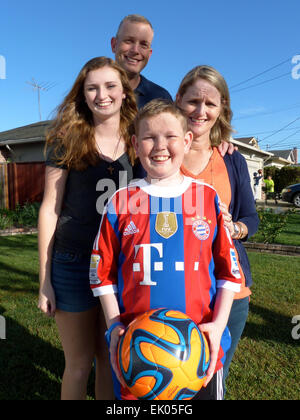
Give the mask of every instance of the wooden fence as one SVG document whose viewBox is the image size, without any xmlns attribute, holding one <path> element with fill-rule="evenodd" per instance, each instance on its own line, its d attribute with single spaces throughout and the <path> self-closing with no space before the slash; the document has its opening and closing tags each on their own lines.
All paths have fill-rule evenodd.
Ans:
<svg viewBox="0 0 300 420">
<path fill-rule="evenodd" d="M 45 167 L 44 163 L 0 163 L 0 208 L 14 209 L 17 204 L 23 205 L 27 202 L 41 202 L 43 197 L 45 174 Z"/>
<path fill-rule="evenodd" d="M 9 208 L 8 191 L 8 184 L 7 165 L 5 164 L 0 164 L 0 208 Z"/>
</svg>

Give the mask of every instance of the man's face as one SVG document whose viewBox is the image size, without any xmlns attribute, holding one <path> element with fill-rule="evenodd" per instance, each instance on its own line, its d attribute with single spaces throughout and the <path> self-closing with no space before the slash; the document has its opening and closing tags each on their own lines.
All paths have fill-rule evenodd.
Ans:
<svg viewBox="0 0 300 420">
<path fill-rule="evenodd" d="M 113 36 L 111 43 L 112 50 L 115 54 L 115 60 L 127 73 L 129 77 L 137 75 L 142 71 L 147 64 L 152 53 L 151 44 L 153 37 L 153 32 L 151 28 L 148 24 L 137 22 L 133 22 L 125 21 L 121 27 L 117 38 Z"/>
</svg>

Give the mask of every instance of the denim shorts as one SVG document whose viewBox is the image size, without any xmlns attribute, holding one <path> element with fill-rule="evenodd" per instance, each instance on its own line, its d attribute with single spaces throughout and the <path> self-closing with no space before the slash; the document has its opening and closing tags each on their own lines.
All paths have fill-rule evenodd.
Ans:
<svg viewBox="0 0 300 420">
<path fill-rule="evenodd" d="M 56 305 L 57 309 L 68 312 L 81 312 L 89 310 L 100 304 L 99 298 L 95 298 L 90 288 L 89 278 L 90 256 L 89 254 L 82 254 L 75 252 L 71 252 L 59 251 L 54 249 L 53 252 L 51 268 L 51 279 L 56 299 Z"/>
</svg>

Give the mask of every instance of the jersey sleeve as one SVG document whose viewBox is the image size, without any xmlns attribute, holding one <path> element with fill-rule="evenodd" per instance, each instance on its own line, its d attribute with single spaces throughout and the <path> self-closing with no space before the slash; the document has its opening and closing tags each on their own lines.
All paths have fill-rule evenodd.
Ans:
<svg viewBox="0 0 300 420">
<path fill-rule="evenodd" d="M 229 230 L 224 225 L 223 216 L 218 203 L 219 200 L 216 194 L 215 204 L 217 215 L 217 234 L 213 246 L 213 251 L 215 266 L 215 272 L 217 284 L 217 288 L 225 288 L 239 293 L 242 279 L 238 264 L 236 252 Z"/>
<path fill-rule="evenodd" d="M 90 287 L 95 297 L 110 294 L 117 293 L 118 265 L 118 259 L 120 251 L 120 243 L 118 231 L 118 219 L 112 201 L 110 201 L 105 209 L 97 236 L 95 240 L 91 257 L 89 277 L 90 279 Z"/>
</svg>

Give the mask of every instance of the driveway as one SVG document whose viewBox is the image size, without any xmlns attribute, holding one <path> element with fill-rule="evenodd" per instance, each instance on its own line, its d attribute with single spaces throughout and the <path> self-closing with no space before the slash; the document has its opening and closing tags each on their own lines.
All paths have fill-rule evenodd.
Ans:
<svg viewBox="0 0 300 420">
<path fill-rule="evenodd" d="M 294 209 L 298 212 L 300 212 L 300 208 L 295 207 L 293 204 L 280 200 L 278 200 L 276 205 L 274 200 L 268 199 L 267 203 L 266 205 L 264 200 L 257 200 L 256 205 L 257 209 L 259 208 L 268 209 L 266 208 L 272 209 L 275 213 L 279 213 L 287 211 L 290 209 Z"/>
</svg>

